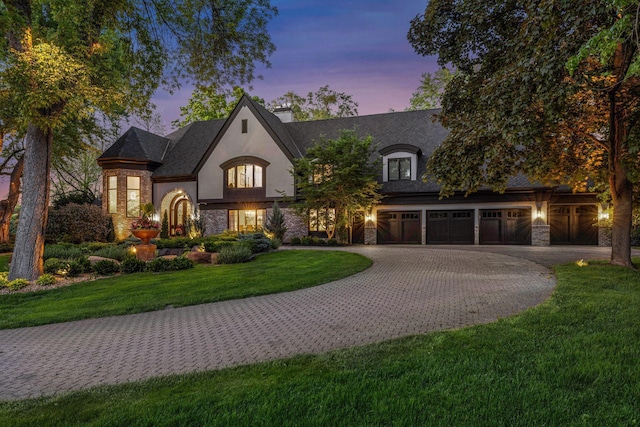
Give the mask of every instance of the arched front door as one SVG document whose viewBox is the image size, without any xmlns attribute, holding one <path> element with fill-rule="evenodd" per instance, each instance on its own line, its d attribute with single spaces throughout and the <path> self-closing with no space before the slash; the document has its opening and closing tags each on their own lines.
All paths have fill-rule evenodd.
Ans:
<svg viewBox="0 0 640 427">
<path fill-rule="evenodd" d="M 163 198 L 161 206 L 162 216 L 166 215 L 167 217 L 169 236 L 181 236 L 185 235 L 185 230 L 188 219 L 190 218 L 193 210 L 193 206 L 187 193 L 183 190 L 179 189 L 175 189 L 166 194 Z"/>
</svg>

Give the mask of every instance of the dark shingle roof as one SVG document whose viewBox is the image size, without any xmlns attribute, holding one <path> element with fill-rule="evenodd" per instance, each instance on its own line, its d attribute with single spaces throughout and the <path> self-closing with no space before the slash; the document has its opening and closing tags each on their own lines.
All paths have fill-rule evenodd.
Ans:
<svg viewBox="0 0 640 427">
<path fill-rule="evenodd" d="M 167 177 L 191 175 L 214 139 L 227 120 L 221 119 L 219 120 L 205 121 L 193 123 L 167 136 L 171 138 L 171 144 L 163 160 L 163 164 L 153 172 L 153 177 Z"/>
<path fill-rule="evenodd" d="M 112 158 L 156 162 L 160 163 L 170 140 L 168 139 L 135 127 L 132 127 L 124 134 L 109 148 L 98 158 L 101 160 Z"/>
</svg>

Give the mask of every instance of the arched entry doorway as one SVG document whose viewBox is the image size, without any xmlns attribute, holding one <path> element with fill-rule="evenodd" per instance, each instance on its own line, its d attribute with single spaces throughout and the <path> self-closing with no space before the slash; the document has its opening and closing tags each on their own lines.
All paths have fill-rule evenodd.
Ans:
<svg viewBox="0 0 640 427">
<path fill-rule="evenodd" d="M 166 213 L 169 227 L 169 236 L 181 236 L 185 234 L 185 226 L 188 219 L 193 215 L 193 205 L 188 194 L 183 189 L 175 189 L 166 194 L 162 200 L 161 206 L 162 218 Z"/>
</svg>

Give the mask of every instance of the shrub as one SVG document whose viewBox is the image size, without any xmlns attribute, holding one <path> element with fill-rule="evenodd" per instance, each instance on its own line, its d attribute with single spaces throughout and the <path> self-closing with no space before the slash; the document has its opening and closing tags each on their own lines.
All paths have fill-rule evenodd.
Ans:
<svg viewBox="0 0 640 427">
<path fill-rule="evenodd" d="M 165 210 L 163 214 L 163 218 L 162 219 L 160 237 L 161 239 L 165 239 L 169 238 L 169 230 L 168 219 L 167 210 Z"/>
<path fill-rule="evenodd" d="M 221 248 L 228 247 L 236 245 L 236 242 L 228 241 L 205 241 L 204 244 L 204 248 L 206 252 L 220 252 Z"/>
<path fill-rule="evenodd" d="M 42 286 L 47 286 L 55 284 L 56 280 L 56 278 L 51 274 L 43 274 L 36 280 L 36 284 Z"/>
<path fill-rule="evenodd" d="M 97 274 L 102 275 L 110 275 L 120 272 L 120 267 L 116 262 L 109 260 L 100 260 L 93 265 L 93 269 Z"/>
<path fill-rule="evenodd" d="M 121 271 L 126 274 L 130 274 L 140 272 L 144 272 L 147 266 L 145 262 L 134 257 L 129 256 L 124 259 L 121 264 Z"/>
<path fill-rule="evenodd" d="M 13 245 L 10 243 L 0 243 L 0 253 L 5 253 L 14 251 L 13 250 Z"/>
<path fill-rule="evenodd" d="M 5 287 L 9 284 L 8 277 L 9 272 L 0 272 L 0 288 Z"/>
<path fill-rule="evenodd" d="M 168 239 L 162 239 L 155 242 L 158 249 L 173 248 L 190 248 L 194 245 L 199 244 L 199 239 L 193 239 L 186 237 L 175 237 Z"/>
<path fill-rule="evenodd" d="M 217 260 L 218 264 L 232 264 L 243 263 L 251 260 L 253 255 L 250 248 L 244 245 L 235 245 L 237 246 L 226 247 L 221 249 L 218 255 Z"/>
<path fill-rule="evenodd" d="M 13 291 L 21 289 L 29 285 L 31 283 L 27 280 L 22 278 L 18 278 L 8 283 L 6 287 Z"/>
<path fill-rule="evenodd" d="M 58 258 L 49 258 L 44 261 L 43 267 L 44 273 L 49 274 L 57 274 L 58 271 L 65 267 L 65 266 L 62 261 Z"/>
<path fill-rule="evenodd" d="M 184 225 L 185 227 L 185 234 L 191 238 L 195 238 L 204 236 L 206 229 L 206 224 L 203 216 L 201 216 L 199 210 L 196 210 L 192 219 L 188 217 Z"/>
<path fill-rule="evenodd" d="M 105 242 L 113 232 L 113 227 L 110 215 L 104 214 L 99 206 L 87 204 L 82 204 L 70 203 L 57 209 L 51 209 L 49 212 L 46 233 L 47 239 L 57 241 L 63 240 L 75 243 L 87 241 L 100 241 Z"/>
<path fill-rule="evenodd" d="M 159 257 L 147 262 L 147 269 L 152 272 L 161 272 L 168 271 L 172 270 L 172 264 L 170 259 Z"/>
<path fill-rule="evenodd" d="M 326 242 L 328 246 L 338 246 L 340 245 L 337 239 L 334 238 L 327 240 L 327 242 Z"/>
<path fill-rule="evenodd" d="M 269 232 L 272 233 L 275 238 L 282 240 L 287 230 L 285 223 L 285 217 L 282 211 L 279 207 L 277 201 L 275 201 L 269 216 L 268 217 L 265 225 L 265 229 Z"/>
<path fill-rule="evenodd" d="M 194 262 L 190 259 L 185 256 L 175 257 L 171 262 L 171 270 L 184 270 L 192 268 L 194 268 Z"/>
<path fill-rule="evenodd" d="M 271 248 L 275 250 L 276 249 L 277 249 L 281 246 L 282 242 L 279 238 L 274 238 L 272 239 L 271 240 Z"/>
<path fill-rule="evenodd" d="M 77 260 L 68 260 L 66 272 L 66 275 L 70 277 L 76 277 L 83 273 L 85 269 L 84 265 Z"/>
<path fill-rule="evenodd" d="M 313 238 L 310 236 L 305 236 L 301 238 L 301 244 L 305 246 L 308 246 L 313 245 Z"/>
<path fill-rule="evenodd" d="M 300 245 L 301 243 L 301 239 L 298 237 L 293 237 L 291 240 L 290 244 L 293 245 Z"/>
<path fill-rule="evenodd" d="M 86 256 L 82 256 L 72 261 L 81 267 L 81 272 L 79 273 L 90 273 L 92 270 L 92 265 L 88 258 Z"/>
<path fill-rule="evenodd" d="M 252 253 L 259 253 L 268 252 L 271 248 L 271 241 L 263 233 L 257 232 L 259 233 L 247 234 L 241 234 L 239 235 L 241 243 L 247 245 L 250 249 Z"/>
<path fill-rule="evenodd" d="M 43 258 L 46 260 L 51 258 L 64 259 L 73 259 L 77 258 L 82 257 L 85 253 L 81 247 L 68 244 L 54 244 L 52 245 L 47 245 L 45 246 Z"/>
<path fill-rule="evenodd" d="M 123 245 L 109 245 L 111 246 L 106 246 L 98 250 L 93 252 L 92 255 L 101 257 L 106 258 L 114 259 L 120 261 L 124 260 L 129 254 L 128 248 Z"/>
</svg>

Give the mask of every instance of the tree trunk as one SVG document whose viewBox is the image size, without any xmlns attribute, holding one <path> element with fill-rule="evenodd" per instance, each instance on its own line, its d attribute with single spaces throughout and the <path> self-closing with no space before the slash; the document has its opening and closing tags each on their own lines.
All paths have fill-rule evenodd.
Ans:
<svg viewBox="0 0 640 427">
<path fill-rule="evenodd" d="M 0 201 L 0 243 L 8 243 L 9 239 L 10 221 L 16 205 L 18 201 L 20 193 L 20 181 L 23 173 L 24 155 L 18 159 L 18 160 L 14 167 L 10 177 L 9 192 L 6 200 Z"/>
<path fill-rule="evenodd" d="M 51 158 L 53 135 L 50 129 L 44 131 L 31 124 L 26 133 L 26 147 L 24 155 L 23 191 L 21 209 L 11 266 L 9 275 L 9 279 L 24 278 L 28 280 L 36 280 L 43 272 L 44 237 L 48 214 Z"/>
<path fill-rule="evenodd" d="M 617 196 L 613 198 L 613 214 L 611 264 L 628 267 L 634 267 L 631 259 L 631 238 L 630 233 L 631 229 L 633 205 L 632 201 L 633 189 L 631 184 L 625 176 L 624 181 L 617 190 Z"/>
</svg>

